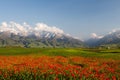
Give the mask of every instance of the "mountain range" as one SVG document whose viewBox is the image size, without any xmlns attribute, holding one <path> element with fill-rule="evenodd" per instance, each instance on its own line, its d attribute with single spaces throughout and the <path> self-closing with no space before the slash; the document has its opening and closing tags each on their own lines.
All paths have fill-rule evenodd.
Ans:
<svg viewBox="0 0 120 80">
<path fill-rule="evenodd" d="M 51 27 L 45 24 L 41 23 L 36 24 L 36 27 L 32 27 L 25 23 L 22 25 L 18 24 L 14 22 L 10 22 L 10 23 L 3 22 L 1 26 L 0 27 L 0 47 L 11 46 L 29 47 L 83 47 L 84 45 L 84 43 L 80 40 L 74 38 L 68 34 L 64 33 L 63 30 L 60 29 L 55 27 Z"/>
<path fill-rule="evenodd" d="M 120 30 L 118 30 L 114 32 L 108 34 L 103 37 L 99 38 L 92 38 L 84 42 L 90 47 L 97 47 L 101 46 L 112 47 L 116 47 L 114 48 L 118 47 L 116 48 L 120 47 Z"/>
<path fill-rule="evenodd" d="M 26 23 L 20 24 L 13 22 L 8 22 L 10 23 L 4 22 L 0 25 L 0 47 L 12 46 L 27 47 L 55 47 L 59 48 L 60 47 L 64 48 L 67 47 L 99 47 L 101 46 L 120 47 L 119 44 L 120 46 L 120 30 L 118 30 L 114 32 L 108 34 L 104 36 L 99 36 L 98 38 L 96 34 L 92 34 L 96 37 L 92 38 L 91 38 L 85 41 L 80 40 L 73 37 L 68 34 L 64 33 L 64 31 L 54 26 L 51 26 L 53 27 L 47 25 L 43 23 L 37 23 L 34 28 Z"/>
</svg>

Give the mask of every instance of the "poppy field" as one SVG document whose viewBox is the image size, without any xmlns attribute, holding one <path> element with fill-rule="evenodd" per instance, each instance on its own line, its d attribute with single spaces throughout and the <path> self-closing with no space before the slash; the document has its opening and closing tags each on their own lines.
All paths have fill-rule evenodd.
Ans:
<svg viewBox="0 0 120 80">
<path fill-rule="evenodd" d="M 7 55 L 1 55 L 0 58 L 0 80 L 120 80 L 120 65 L 119 52 L 114 54 L 110 51 L 107 52 L 109 52 L 108 54 L 105 50 L 104 53 L 105 58 L 104 56 L 103 58 L 103 50 L 99 52 L 95 50 L 90 51 L 89 49 L 89 54 L 91 56 L 85 56 L 88 55 L 88 54 L 82 53 L 85 52 L 83 51 L 88 52 L 88 50 L 74 49 L 67 49 L 67 51 L 64 50 L 66 49 L 54 49 L 51 51 L 50 51 L 51 49 L 49 49 L 45 51 L 42 49 L 43 50 L 38 50 L 36 51 L 40 53 L 33 53 L 33 52 L 28 55 L 28 54 L 26 51 L 27 55 L 14 55 L 19 53 L 15 53 L 11 55 L 8 55 L 8 51 L 11 53 L 9 50 L 5 53 L 3 53 Z M 56 53 L 56 51 L 59 51 L 60 53 Z M 64 52 L 65 55 L 64 56 L 62 52 Z M 49 52 L 49 55 L 46 53 Z M 70 55 L 70 54 L 74 54 L 75 55 Z M 101 57 L 100 55 L 99 53 L 101 53 Z M 59 54 L 61 53 L 61 55 Z M 90 52 L 91 51 L 91 54 Z M 114 58 L 115 57 L 117 58 Z"/>
</svg>

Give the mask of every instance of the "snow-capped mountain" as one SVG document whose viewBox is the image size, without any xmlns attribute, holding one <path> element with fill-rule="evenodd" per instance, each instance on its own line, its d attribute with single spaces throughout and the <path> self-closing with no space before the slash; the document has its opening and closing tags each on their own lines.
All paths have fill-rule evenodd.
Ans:
<svg viewBox="0 0 120 80">
<path fill-rule="evenodd" d="M 0 25 L 0 44 L 1 48 L 3 46 L 14 46 L 31 47 L 81 47 L 83 46 L 83 42 L 70 36 L 65 33 L 64 32 L 64 31 L 58 28 L 53 26 L 53 27 L 47 25 L 43 23 L 38 23 L 33 27 L 29 25 L 26 23 L 20 24 L 13 22 L 8 22 L 10 23 L 4 22 Z"/>
<path fill-rule="evenodd" d="M 99 38 L 92 38 L 86 41 L 85 43 L 91 47 L 94 47 L 104 45 L 110 45 L 119 46 L 120 44 L 120 30 L 116 30 L 118 31 L 115 31 L 104 36 L 105 37 Z"/>
</svg>

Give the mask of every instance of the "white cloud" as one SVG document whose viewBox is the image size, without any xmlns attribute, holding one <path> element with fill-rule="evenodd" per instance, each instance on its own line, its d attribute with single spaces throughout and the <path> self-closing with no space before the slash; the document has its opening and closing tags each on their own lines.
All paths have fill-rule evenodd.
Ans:
<svg viewBox="0 0 120 80">
<path fill-rule="evenodd" d="M 91 33 L 91 37 L 93 38 L 97 37 L 96 33 Z"/>
<path fill-rule="evenodd" d="M 64 33 L 64 31 L 60 29 L 53 26 L 54 27 L 51 27 L 43 23 L 37 23 L 35 28 L 34 28 L 37 32 L 38 30 L 42 31 L 46 31 L 56 33 L 56 34 L 58 33 L 62 34 L 60 33 Z"/>
<path fill-rule="evenodd" d="M 2 22 L 2 26 L 5 27 L 7 27 L 7 23 L 6 22 Z"/>
<path fill-rule="evenodd" d="M 10 32 L 15 34 L 19 34 L 25 36 L 33 34 L 37 36 L 41 36 L 42 32 L 44 31 L 45 32 L 49 32 L 57 34 L 64 34 L 64 31 L 58 28 L 53 26 L 53 27 L 47 25 L 43 23 L 38 23 L 34 25 L 36 26 L 32 26 L 28 25 L 25 21 L 23 24 L 19 24 L 15 22 L 12 21 L 8 23 L 6 22 L 1 23 L 0 28 L 0 32 L 7 32 L 5 31 Z"/>
<path fill-rule="evenodd" d="M 91 33 L 91 37 L 94 38 L 103 38 L 103 36 L 99 36 L 95 33 Z"/>
</svg>

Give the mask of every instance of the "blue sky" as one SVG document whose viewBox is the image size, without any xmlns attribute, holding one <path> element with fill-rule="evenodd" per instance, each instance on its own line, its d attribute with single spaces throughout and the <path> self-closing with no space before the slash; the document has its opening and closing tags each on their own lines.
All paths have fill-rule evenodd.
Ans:
<svg viewBox="0 0 120 80">
<path fill-rule="evenodd" d="M 55 26 L 63 30 L 64 30 L 65 33 L 68 33 L 72 35 L 73 36 L 78 37 L 81 39 L 85 39 L 89 37 L 91 33 L 95 33 L 99 35 L 103 35 L 106 34 L 114 29 L 120 28 L 120 0 L 1 0 L 0 3 L 0 23 L 4 22 L 15 21 L 15 22 L 20 23 L 26 22 L 29 24 L 33 25 L 39 22 L 41 22 L 51 26 Z"/>
</svg>

